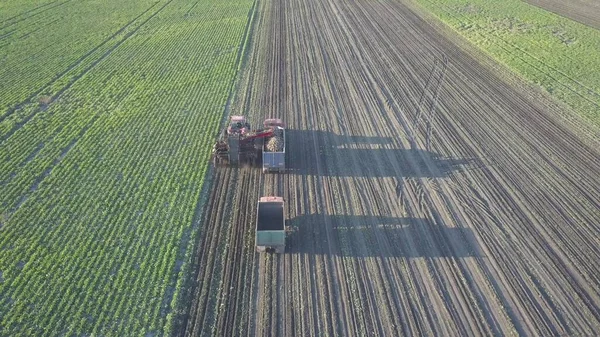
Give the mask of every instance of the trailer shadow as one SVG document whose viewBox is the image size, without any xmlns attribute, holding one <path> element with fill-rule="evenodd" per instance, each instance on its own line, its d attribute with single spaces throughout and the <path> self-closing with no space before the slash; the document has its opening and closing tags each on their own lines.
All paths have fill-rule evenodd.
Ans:
<svg viewBox="0 0 600 337">
<path fill-rule="evenodd" d="M 354 177 L 447 177 L 452 171 L 457 171 L 483 167 L 482 161 L 475 158 L 457 158 L 445 157 L 436 153 L 419 149 L 407 149 L 395 148 L 391 138 L 385 137 L 343 136 L 323 131 L 297 130 L 291 129 L 286 131 L 288 143 L 287 148 L 287 164 L 288 174 L 315 176 Z"/>
<path fill-rule="evenodd" d="M 403 218 L 371 216 L 309 214 L 296 217 L 287 221 L 287 226 L 291 229 L 288 235 L 286 243 L 286 253 L 301 253 L 361 257 L 397 257 L 412 258 L 427 257 L 432 258 L 451 257 L 458 258 L 482 256 L 475 237 L 471 229 L 465 228 L 449 228 L 430 223 L 427 219 L 415 218 Z"/>
</svg>

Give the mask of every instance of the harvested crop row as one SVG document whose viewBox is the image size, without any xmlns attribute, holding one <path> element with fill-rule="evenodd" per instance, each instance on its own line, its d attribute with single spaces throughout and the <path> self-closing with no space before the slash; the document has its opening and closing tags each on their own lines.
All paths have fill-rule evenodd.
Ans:
<svg viewBox="0 0 600 337">
<path fill-rule="evenodd" d="M 564 123 L 553 105 L 525 86 L 515 89 L 470 56 L 470 46 L 458 45 L 419 17 L 418 13 L 398 1 L 350 2 L 335 0 L 314 2 L 294 1 L 263 1 L 258 9 L 253 45 L 234 108 L 256 124 L 266 118 L 281 117 L 287 124 L 288 174 L 264 176 L 253 171 L 248 195 L 239 192 L 215 193 L 217 199 L 205 212 L 212 214 L 202 235 L 204 241 L 226 232 L 249 230 L 246 240 L 224 248 L 223 257 L 244 248 L 244 257 L 233 261 L 234 279 L 223 278 L 218 282 L 236 290 L 235 294 L 218 290 L 198 276 L 201 292 L 195 292 L 195 301 L 207 304 L 205 294 L 212 293 L 236 308 L 206 308 L 218 317 L 214 326 L 193 319 L 206 314 L 198 309 L 191 310 L 187 334 L 230 333 L 235 326 L 241 334 L 255 335 L 523 335 L 593 334 L 600 326 L 599 267 L 589 262 L 600 258 L 600 252 L 592 239 L 598 232 L 597 202 L 600 188 L 598 141 L 578 134 L 578 126 Z M 286 199 L 289 236 L 286 255 L 252 254 L 255 201 L 262 195 L 282 195 Z M 247 169 L 228 171 L 227 176 L 217 173 L 215 186 L 246 186 Z M 445 55 L 448 60 L 445 79 L 438 92 L 427 80 Z M 247 210 L 247 216 L 220 222 L 230 208 Z M 200 248 L 201 259 L 210 260 L 208 247 Z"/>
</svg>

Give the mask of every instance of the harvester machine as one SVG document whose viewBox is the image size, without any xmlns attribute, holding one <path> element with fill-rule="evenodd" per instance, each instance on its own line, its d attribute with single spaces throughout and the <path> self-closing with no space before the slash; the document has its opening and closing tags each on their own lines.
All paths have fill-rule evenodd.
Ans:
<svg viewBox="0 0 600 337">
<path fill-rule="evenodd" d="M 242 165 L 256 165 L 261 157 L 262 152 L 265 141 L 277 136 L 277 127 L 283 127 L 283 123 L 279 120 L 274 120 L 270 119 L 265 121 L 262 129 L 256 130 L 251 130 L 251 127 L 244 116 L 231 116 L 227 127 L 222 130 L 219 139 L 213 149 L 213 163 L 215 167 L 231 165 L 233 166 Z"/>
</svg>

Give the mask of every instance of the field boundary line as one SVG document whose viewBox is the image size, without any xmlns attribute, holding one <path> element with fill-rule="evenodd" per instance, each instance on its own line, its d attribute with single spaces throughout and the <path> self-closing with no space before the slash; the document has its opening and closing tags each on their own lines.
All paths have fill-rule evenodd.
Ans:
<svg viewBox="0 0 600 337">
<path fill-rule="evenodd" d="M 571 129 L 576 130 L 578 134 L 585 135 L 585 137 L 580 137 L 581 141 L 590 146 L 597 146 L 597 143 L 600 138 L 600 125 L 595 125 L 583 116 L 577 112 L 565 102 L 559 100 L 552 96 L 541 87 L 536 85 L 531 81 L 513 70 L 506 64 L 499 61 L 486 51 L 476 45 L 465 36 L 461 34 L 453 27 L 443 21 L 437 16 L 415 0 L 409 0 L 404 2 L 413 12 L 419 16 L 438 34 L 445 37 L 450 41 L 460 50 L 471 56 L 481 65 L 500 80 L 510 86 L 517 89 L 525 96 L 538 102 L 540 105 L 545 107 L 545 115 L 550 116 L 559 123 L 568 123 Z"/>
<path fill-rule="evenodd" d="M 552 5 L 547 4 L 547 8 L 540 2 L 529 0 L 525 0 L 526 3 L 530 5 L 538 8 L 561 17 L 567 19 L 571 20 L 578 23 L 597 30 L 600 31 L 600 22 L 597 26 L 591 22 L 586 22 L 586 21 L 576 17 L 577 12 L 569 14 L 575 14 L 572 16 L 567 16 L 567 13 L 561 13 L 558 8 L 550 6 Z M 567 4 L 570 1 L 566 1 Z"/>
</svg>

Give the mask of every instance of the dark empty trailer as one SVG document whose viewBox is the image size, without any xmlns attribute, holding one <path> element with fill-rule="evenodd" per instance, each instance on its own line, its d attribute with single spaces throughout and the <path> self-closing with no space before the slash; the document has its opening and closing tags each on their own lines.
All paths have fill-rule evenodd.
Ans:
<svg viewBox="0 0 600 337">
<path fill-rule="evenodd" d="M 268 196 L 270 197 L 261 197 L 258 204 L 256 231 L 256 250 L 259 252 L 263 252 L 268 249 L 272 249 L 279 253 L 283 253 L 285 249 L 285 230 L 284 207 L 284 202 L 282 197 Z"/>
</svg>

